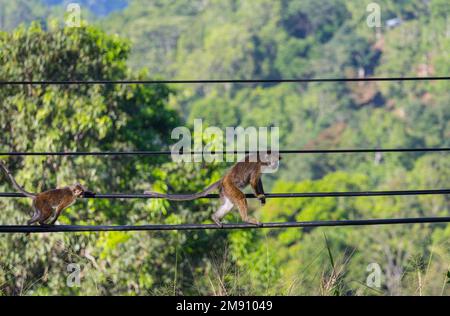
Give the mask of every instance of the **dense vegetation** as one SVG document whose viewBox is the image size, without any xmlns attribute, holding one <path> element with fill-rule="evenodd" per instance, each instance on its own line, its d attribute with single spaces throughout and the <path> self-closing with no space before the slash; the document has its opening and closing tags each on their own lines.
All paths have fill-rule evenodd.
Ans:
<svg viewBox="0 0 450 316">
<path fill-rule="evenodd" d="M 450 5 L 447 0 L 379 1 L 383 26 L 378 29 L 367 27 L 366 3 L 359 1 L 327 0 L 313 1 L 180 1 L 122 1 L 115 7 L 102 0 L 85 15 L 90 25 L 75 29 L 61 28 L 64 9 L 57 1 L 0 1 L 0 27 L 8 32 L 0 33 L 0 80 L 159 78 L 178 79 L 220 79 L 400 76 L 447 76 L 450 72 L 450 36 L 449 21 Z M 21 235 L 0 235 L 0 294 L 294 294 L 352 295 L 449 294 L 450 225 L 414 225 L 406 226 L 238 231 Z M 448 147 L 450 143 L 450 82 L 419 81 L 386 83 L 244 84 L 165 86 L 65 86 L 1 87 L 0 151 L 83 150 L 155 150 L 170 145 L 170 132 L 175 126 L 192 124 L 194 118 L 202 118 L 205 124 L 217 126 L 280 126 L 280 148 Z M 268 192 L 348 191 L 449 188 L 450 162 L 446 154 L 391 154 L 285 156 L 281 171 L 265 179 Z M 5 158 L 20 182 L 30 190 L 38 191 L 82 179 L 89 188 L 98 192 L 139 192 L 151 186 L 161 191 L 186 192 L 199 190 L 220 176 L 225 164 L 175 164 L 164 158 L 27 157 Z M 344 198 L 271 200 L 262 209 L 252 202 L 257 218 L 267 221 L 347 219 L 449 215 L 449 196 L 403 197 Z M 63 223 L 91 224 L 172 223 L 207 222 L 214 207 L 206 199 L 188 203 L 136 200 L 119 201 L 83 200 L 68 209 L 59 220 Z M 21 199 L 0 199 L 0 223 L 17 224 L 27 221 L 29 201 Z M 382 271 L 381 288 L 367 288 L 368 264 L 378 263 Z M 81 287 L 67 287 L 68 262 L 82 265 Z M 0 175 L 0 191 L 12 191 L 9 181 Z M 401 22 L 391 27 L 385 25 L 391 18 Z M 226 220 L 238 221 L 235 213 Z"/>
</svg>

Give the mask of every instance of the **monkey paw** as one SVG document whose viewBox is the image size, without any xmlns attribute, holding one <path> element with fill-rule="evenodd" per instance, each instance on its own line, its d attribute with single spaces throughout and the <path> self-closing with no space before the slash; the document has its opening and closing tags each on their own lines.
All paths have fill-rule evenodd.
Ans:
<svg viewBox="0 0 450 316">
<path fill-rule="evenodd" d="M 211 217 L 213 221 L 219 228 L 223 228 L 223 224 L 218 218 L 213 215 L 212 217 L 211 215 Z"/>
<path fill-rule="evenodd" d="M 257 195 L 257 197 L 261 204 L 264 205 L 266 202 L 266 198 L 264 194 L 259 194 L 261 195 Z"/>
<path fill-rule="evenodd" d="M 216 225 L 220 228 L 223 228 L 223 223 L 217 218 L 216 218 L 213 214 L 212 219 Z"/>
</svg>

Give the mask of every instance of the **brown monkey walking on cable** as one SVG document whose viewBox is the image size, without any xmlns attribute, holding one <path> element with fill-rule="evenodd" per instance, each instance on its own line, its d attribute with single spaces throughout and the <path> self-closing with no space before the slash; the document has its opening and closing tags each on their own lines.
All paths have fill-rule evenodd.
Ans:
<svg viewBox="0 0 450 316">
<path fill-rule="evenodd" d="M 19 185 L 17 183 L 12 175 L 6 167 L 3 161 L 0 161 L 0 166 L 6 173 L 10 179 L 14 187 L 23 194 L 33 200 L 32 205 L 34 212 L 32 218 L 27 223 L 30 225 L 37 222 L 41 225 L 47 225 L 46 222 L 53 214 L 53 217 L 49 224 L 53 225 L 56 221 L 62 211 L 63 210 L 75 203 L 76 199 L 80 197 L 85 193 L 90 193 L 82 185 L 78 183 L 74 185 L 47 191 L 38 194 L 34 194 L 26 191 Z"/>
<path fill-rule="evenodd" d="M 249 183 L 255 195 L 262 204 L 265 204 L 265 195 L 261 178 L 261 173 L 266 169 L 276 170 L 281 159 L 278 153 L 269 153 L 261 154 L 251 154 L 246 156 L 243 160 L 238 162 L 225 174 L 223 178 L 212 184 L 202 191 L 194 194 L 163 194 L 147 191 L 144 192 L 152 197 L 163 198 L 170 200 L 182 201 L 193 200 L 205 196 L 218 188 L 220 197 L 222 203 L 218 210 L 212 215 L 212 219 L 218 226 L 222 227 L 221 219 L 236 205 L 243 221 L 251 224 L 260 225 L 260 222 L 254 218 L 248 216 L 248 207 L 245 195 L 242 191 Z"/>
</svg>

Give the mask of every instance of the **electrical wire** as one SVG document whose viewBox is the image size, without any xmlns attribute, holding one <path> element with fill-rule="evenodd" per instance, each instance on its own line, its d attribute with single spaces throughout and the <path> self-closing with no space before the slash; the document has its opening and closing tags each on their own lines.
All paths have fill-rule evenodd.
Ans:
<svg viewBox="0 0 450 316">
<path fill-rule="evenodd" d="M 111 231 L 162 231 L 175 230 L 179 231 L 190 230 L 223 229 L 249 229 L 272 228 L 295 228 L 318 227 L 356 226 L 388 225 L 401 224 L 447 223 L 450 223 L 450 217 L 422 217 L 418 218 L 403 218 L 381 219 L 345 220 L 319 221 L 289 222 L 277 222 L 263 223 L 259 226 L 254 224 L 242 223 L 225 224 L 221 227 L 214 224 L 182 224 L 172 225 L 160 224 L 138 225 L 110 225 L 90 226 L 66 225 L 44 226 L 5 225 L 0 226 L 0 233 L 38 233 L 61 232 L 88 232 Z"/>
<path fill-rule="evenodd" d="M 199 84 L 212 84 L 235 83 L 239 84 L 258 83 L 300 83 L 323 82 L 367 82 L 378 81 L 382 82 L 391 81 L 437 81 L 450 80 L 450 76 L 429 76 L 425 77 L 375 77 L 353 78 L 303 78 L 281 79 L 204 79 L 196 80 L 192 79 L 180 80 L 100 80 L 22 80 L 0 81 L 0 85 L 82 85 L 94 85 L 117 84 Z"/>
<path fill-rule="evenodd" d="M 44 151 L 40 152 L 0 152 L 0 156 L 138 156 L 167 155 L 189 155 L 212 154 L 249 154 L 259 152 L 257 151 L 218 151 L 204 152 L 200 151 L 184 152 L 160 151 L 94 151 L 90 152 L 84 151 L 77 152 L 73 151 L 63 152 L 57 152 Z M 357 153 L 365 153 L 410 152 L 446 152 L 450 151 L 450 147 L 427 147 L 425 148 L 377 148 L 355 149 L 310 149 L 288 150 L 279 150 L 278 153 L 283 154 L 334 154 Z"/>
</svg>

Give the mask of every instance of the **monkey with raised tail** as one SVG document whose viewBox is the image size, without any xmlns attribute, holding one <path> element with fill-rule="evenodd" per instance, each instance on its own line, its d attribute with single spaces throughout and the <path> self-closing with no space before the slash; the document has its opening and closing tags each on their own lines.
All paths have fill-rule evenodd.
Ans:
<svg viewBox="0 0 450 316">
<path fill-rule="evenodd" d="M 77 183 L 71 186 L 55 189 L 36 194 L 28 192 L 21 187 L 15 180 L 3 161 L 0 161 L 0 166 L 6 173 L 15 188 L 27 197 L 32 199 L 33 214 L 32 218 L 26 224 L 31 225 L 38 222 L 41 225 L 53 225 L 56 221 L 63 210 L 75 203 L 77 198 L 79 198 L 86 193 L 93 193 L 86 190 L 81 184 Z M 45 223 L 53 216 L 49 224 Z"/>
<path fill-rule="evenodd" d="M 265 195 L 261 178 L 261 174 L 266 168 L 274 170 L 278 167 L 279 161 L 283 158 L 277 153 L 273 153 L 269 152 L 261 154 L 261 153 L 247 155 L 243 160 L 236 163 L 223 177 L 200 192 L 191 194 L 163 194 L 149 191 L 145 191 L 144 194 L 148 194 L 150 197 L 165 198 L 169 200 L 182 201 L 192 200 L 203 197 L 215 190 L 218 189 L 220 197 L 222 203 L 218 210 L 212 216 L 212 220 L 220 227 L 222 227 L 221 219 L 236 205 L 238 209 L 241 217 L 244 222 L 258 225 L 262 224 L 254 218 L 248 216 L 248 207 L 245 195 L 242 191 L 247 185 L 250 185 L 255 195 L 262 204 L 265 204 Z"/>
</svg>

